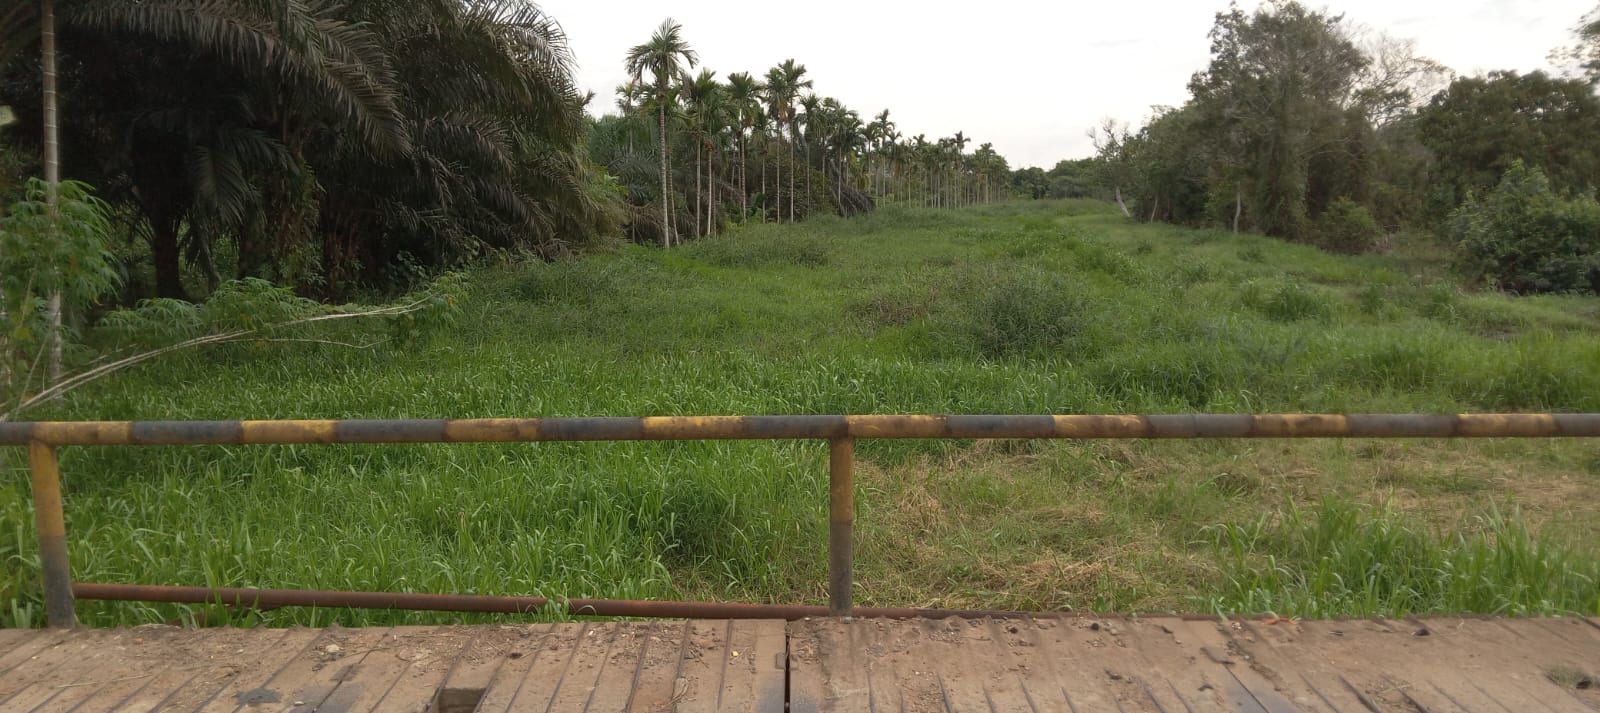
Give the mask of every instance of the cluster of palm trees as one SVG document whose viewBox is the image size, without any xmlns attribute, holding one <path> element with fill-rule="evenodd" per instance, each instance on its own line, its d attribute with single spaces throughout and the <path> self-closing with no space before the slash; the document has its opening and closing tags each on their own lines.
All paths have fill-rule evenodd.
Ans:
<svg viewBox="0 0 1600 713">
<path fill-rule="evenodd" d="M 645 43 L 632 47 L 624 62 L 631 79 L 616 88 L 616 112 L 592 123 L 589 139 L 590 157 L 617 179 L 633 210 L 627 228 L 636 240 L 655 240 L 667 247 L 686 238 L 716 233 L 730 219 L 793 222 L 823 211 L 852 216 L 888 201 L 935 207 L 959 207 L 1005 198 L 1011 177 L 1006 161 L 987 143 L 968 153 L 971 140 L 962 133 L 932 142 L 922 135 L 904 139 L 886 109 L 868 120 L 835 99 L 815 94 L 805 66 L 790 58 L 757 76 L 739 71 L 719 82 L 714 71 L 701 67 L 679 24 L 668 18 Z"/>
<path fill-rule="evenodd" d="M 552 19 L 524 0 L 0 0 L 0 98 L 19 118 L 3 137 L 17 156 L 50 156 L 36 144 L 53 121 L 56 49 L 59 45 L 61 176 L 90 182 L 118 211 L 119 223 L 148 246 L 150 269 L 130 265 L 135 291 L 177 297 L 196 295 L 230 277 L 262 277 L 331 298 L 363 285 L 384 288 L 492 248 L 522 247 L 546 252 L 619 228 L 625 206 L 605 174 L 586 160 L 584 98 L 575 88 L 565 36 Z"/>
</svg>

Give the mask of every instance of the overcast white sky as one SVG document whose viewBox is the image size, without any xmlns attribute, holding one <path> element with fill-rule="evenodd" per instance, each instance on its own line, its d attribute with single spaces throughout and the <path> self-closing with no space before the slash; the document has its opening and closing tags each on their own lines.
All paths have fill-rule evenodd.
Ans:
<svg viewBox="0 0 1600 713">
<path fill-rule="evenodd" d="M 729 72 L 748 71 L 756 76 L 790 56 L 805 65 L 819 95 L 834 96 L 866 118 L 887 107 L 903 135 L 948 136 L 961 129 L 978 143 L 989 141 L 1015 166 L 1052 166 L 1057 160 L 1091 153 L 1085 131 L 1109 115 L 1139 124 L 1153 106 L 1182 104 L 1190 75 L 1206 65 L 1214 13 L 1226 8 L 1226 0 L 989 0 L 979 3 L 824 0 L 796 3 L 765 0 L 542 0 L 541 6 L 564 26 L 577 59 L 579 85 L 597 93 L 592 112 L 614 111 L 614 87 L 626 79 L 622 62 L 628 47 L 646 40 L 665 16 L 679 21 L 702 63 L 724 80 Z M 1546 69 L 1549 50 L 1570 41 L 1570 30 L 1597 0 L 1334 0 L 1325 4 L 1306 3 L 1346 14 L 1348 19 L 1418 41 L 1420 51 L 1466 75 L 1495 69 Z M 1248 10 L 1256 0 L 1241 1 Z"/>
</svg>

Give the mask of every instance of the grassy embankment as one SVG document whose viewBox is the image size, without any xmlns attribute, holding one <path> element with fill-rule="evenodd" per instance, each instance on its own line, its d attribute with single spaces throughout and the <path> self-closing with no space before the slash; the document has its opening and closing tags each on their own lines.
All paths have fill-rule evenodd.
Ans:
<svg viewBox="0 0 1600 713">
<path fill-rule="evenodd" d="M 1395 256 L 1339 257 L 1261 237 L 1126 223 L 1096 203 L 1016 204 L 955 212 L 887 211 L 858 220 L 753 227 L 668 252 L 632 246 L 572 262 L 481 269 L 458 328 L 421 346 L 358 350 L 327 346 L 241 348 L 175 358 L 79 393 L 44 418 L 434 417 L 693 414 L 1600 410 L 1600 299 L 1572 297 L 1516 298 L 1458 290 L 1439 255 L 1415 248 Z M 1442 610 L 1600 612 L 1600 443 L 1536 441 L 1200 442 L 866 442 L 859 445 L 859 604 L 1363 614 Z M 63 459 L 75 576 L 99 581 L 656 598 L 697 598 L 821 602 L 825 587 L 825 447 L 814 442 L 66 449 Z M 0 489 L 0 603 L 6 624 L 40 620 L 25 470 L 14 452 Z M 280 611 L 249 618 L 264 623 L 439 621 L 446 615 Z M 174 607 L 81 603 L 87 623 L 143 622 L 178 617 Z"/>
</svg>

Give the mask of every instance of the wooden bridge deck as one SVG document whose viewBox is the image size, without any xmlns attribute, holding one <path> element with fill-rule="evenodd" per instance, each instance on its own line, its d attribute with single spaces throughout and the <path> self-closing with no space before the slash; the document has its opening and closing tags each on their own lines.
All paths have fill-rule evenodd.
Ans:
<svg viewBox="0 0 1600 713">
<path fill-rule="evenodd" d="M 79 631 L 0 630 L 0 711 L 408 711 L 432 713 L 498 712 L 725 711 L 818 713 L 836 711 L 1038 712 L 1357 711 L 1483 711 L 1600 711 L 1600 682 L 1581 678 L 1600 674 L 1600 620 L 1573 618 L 1529 620 L 1441 618 L 1334 622 L 1215 622 L 1156 618 L 1043 618 L 1020 620 L 672 621 L 342 629 L 183 629 L 165 626 Z"/>
</svg>

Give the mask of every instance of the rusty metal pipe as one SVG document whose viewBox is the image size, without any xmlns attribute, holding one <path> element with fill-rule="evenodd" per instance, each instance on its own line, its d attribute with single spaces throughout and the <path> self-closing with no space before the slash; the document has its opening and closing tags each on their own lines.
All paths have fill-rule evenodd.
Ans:
<svg viewBox="0 0 1600 713">
<path fill-rule="evenodd" d="M 853 467 L 854 463 L 854 441 L 847 437 L 830 440 L 829 503 L 829 602 L 831 615 L 837 617 L 852 615 L 853 593 L 853 540 L 854 500 Z"/>
<path fill-rule="evenodd" d="M 586 599 L 559 599 L 539 597 L 343 591 L 230 588 L 93 583 L 75 583 L 73 589 L 79 599 L 92 600 L 153 602 L 187 604 L 214 604 L 252 608 L 303 606 L 332 608 L 383 609 L 513 614 L 538 612 L 550 607 L 574 616 L 704 619 L 798 619 L 830 616 L 828 606 L 735 603 Z M 882 618 L 1016 618 L 1030 615 L 1024 612 L 996 610 L 966 610 L 870 607 L 854 608 L 854 616 Z"/>
<path fill-rule="evenodd" d="M 125 445 L 504 442 L 639 440 L 993 438 L 1136 439 L 1201 438 L 1379 438 L 1600 437 L 1600 413 L 1575 414 L 1271 414 L 1107 415 L 844 415 L 487 419 L 79 422 L 0 422 L 0 445 L 25 445 L 32 441 L 55 445 Z"/>
<path fill-rule="evenodd" d="M 47 623 L 52 628 L 70 628 L 76 625 L 75 611 L 65 526 L 59 464 L 55 447 L 39 442 L 31 442 L 29 446 L 30 473 L 37 534 L 39 544 Z"/>
</svg>

